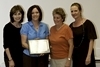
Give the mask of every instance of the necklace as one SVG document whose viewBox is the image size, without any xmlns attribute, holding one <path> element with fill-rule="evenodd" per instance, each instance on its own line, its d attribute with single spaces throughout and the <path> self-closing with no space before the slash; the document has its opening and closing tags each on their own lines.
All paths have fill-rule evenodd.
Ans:
<svg viewBox="0 0 100 67">
<path fill-rule="evenodd" d="M 56 28 L 57 31 L 62 28 L 64 24 L 63 24 L 58 28 Z"/>
<path fill-rule="evenodd" d="M 21 26 L 21 24 L 11 23 L 11 24 L 17 28 L 20 28 Z"/>
<path fill-rule="evenodd" d="M 83 29 L 83 34 L 80 42 L 78 46 L 76 47 L 75 45 L 75 48 L 79 48 L 81 46 L 84 39 L 85 34 L 84 25 L 83 23 L 82 27 L 83 25 L 82 31 Z"/>
</svg>

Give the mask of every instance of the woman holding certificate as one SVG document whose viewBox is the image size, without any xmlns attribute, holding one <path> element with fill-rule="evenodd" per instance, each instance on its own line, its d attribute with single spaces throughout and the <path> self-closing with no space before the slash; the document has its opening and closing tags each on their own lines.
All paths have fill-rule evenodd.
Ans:
<svg viewBox="0 0 100 67">
<path fill-rule="evenodd" d="M 23 67 L 48 67 L 48 58 L 49 54 L 48 53 L 42 54 L 44 53 L 38 54 L 30 54 L 30 50 L 29 45 L 31 45 L 27 42 L 30 40 L 38 40 L 47 39 L 49 34 L 49 30 L 47 25 L 45 23 L 41 22 L 42 18 L 42 13 L 41 8 L 37 5 L 32 5 L 28 10 L 27 14 L 28 22 L 27 21 L 24 25 L 23 23 L 20 33 L 21 33 L 22 46 L 25 48 L 23 52 Z M 35 47 L 32 48 L 35 49 Z M 42 43 L 41 45 L 43 45 Z"/>
<path fill-rule="evenodd" d="M 53 13 L 53 18 L 55 25 L 50 28 L 50 36 L 49 36 L 51 48 L 51 62 L 50 60 L 51 67 L 70 67 L 71 63 L 71 58 L 73 50 L 73 36 L 71 28 L 66 24 L 64 23 L 66 16 L 66 15 L 63 9 L 61 8 L 56 8 L 55 10 L 54 8 L 52 15 Z"/>
</svg>

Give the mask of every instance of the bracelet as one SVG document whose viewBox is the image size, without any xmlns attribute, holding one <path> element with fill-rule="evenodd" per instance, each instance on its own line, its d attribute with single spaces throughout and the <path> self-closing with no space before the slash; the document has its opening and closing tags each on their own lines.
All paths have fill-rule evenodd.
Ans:
<svg viewBox="0 0 100 67">
<path fill-rule="evenodd" d="M 66 58 L 70 61 L 72 59 L 70 58 Z"/>
<path fill-rule="evenodd" d="M 11 61 L 13 59 L 8 60 Z"/>
</svg>

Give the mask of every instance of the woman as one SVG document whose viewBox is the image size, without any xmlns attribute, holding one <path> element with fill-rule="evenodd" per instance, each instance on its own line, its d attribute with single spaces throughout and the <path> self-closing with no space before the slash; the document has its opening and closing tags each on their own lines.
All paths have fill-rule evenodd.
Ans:
<svg viewBox="0 0 100 67">
<path fill-rule="evenodd" d="M 5 25 L 3 29 L 3 40 L 4 46 L 3 44 L 5 51 L 4 52 L 4 56 L 5 66 L 8 67 L 22 67 L 22 58 L 23 52 L 22 54 L 23 50 L 21 42 L 21 38 L 20 34 L 21 24 L 23 21 L 24 16 L 24 12 L 21 6 L 20 5 L 16 5 L 12 7 L 10 11 L 10 22 Z"/>
<path fill-rule="evenodd" d="M 28 41 L 29 40 L 46 39 L 47 37 L 48 39 L 49 31 L 48 27 L 45 23 L 41 22 L 42 18 L 42 13 L 41 8 L 37 5 L 32 5 L 28 10 L 27 14 L 28 22 L 27 22 L 24 24 L 23 25 L 20 32 L 21 34 L 22 46 L 25 48 L 23 52 L 23 67 L 48 67 L 48 54 L 37 54 L 39 55 L 35 54 L 30 55 L 29 50 L 28 44 L 29 46 Z"/>
<path fill-rule="evenodd" d="M 95 63 L 95 59 L 94 56 L 95 58 L 94 53 L 94 42 L 97 37 L 95 29 L 93 23 L 89 20 L 82 17 L 82 8 L 80 4 L 78 3 L 73 3 L 70 8 L 72 17 L 76 20 L 74 21 L 70 24 L 70 26 L 73 32 L 74 39 L 74 43 L 73 58 L 73 67 L 96 67 Z"/>
<path fill-rule="evenodd" d="M 66 16 L 65 12 L 64 12 L 63 8 L 55 8 L 52 13 L 53 17 L 53 18 L 55 25 L 50 28 L 50 36 L 49 36 L 51 48 L 51 60 L 50 64 L 51 62 L 51 67 L 68 67 L 66 66 L 70 67 L 71 63 L 71 59 L 73 48 L 73 37 L 72 32 L 70 28 L 67 24 L 64 23 Z"/>
</svg>

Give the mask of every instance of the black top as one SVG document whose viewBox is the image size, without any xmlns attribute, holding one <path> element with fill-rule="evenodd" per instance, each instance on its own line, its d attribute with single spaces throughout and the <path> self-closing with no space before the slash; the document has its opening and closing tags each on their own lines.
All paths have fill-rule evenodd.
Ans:
<svg viewBox="0 0 100 67">
<path fill-rule="evenodd" d="M 94 25 L 93 24 L 90 20 L 86 20 L 83 24 L 77 27 L 73 27 L 73 23 L 70 24 L 70 26 L 73 32 L 73 34 L 74 40 L 73 38 L 74 44 L 73 57 L 73 67 L 86 67 L 85 65 L 85 62 L 87 55 L 88 52 L 90 39 L 97 39 L 97 37 Z M 92 60 L 91 58 L 91 62 L 89 66 L 86 66 L 89 67 L 95 67 L 94 51 L 93 49 L 91 56 Z"/>
<path fill-rule="evenodd" d="M 23 50 L 21 43 L 20 29 L 22 28 L 17 28 L 9 22 L 10 23 L 6 24 L 3 30 L 3 40 L 4 46 L 3 44 L 4 48 L 4 49 L 9 48 L 13 61 L 15 59 L 22 58 L 22 54 Z M 6 52 L 4 55 L 5 58 L 7 58 Z"/>
</svg>

